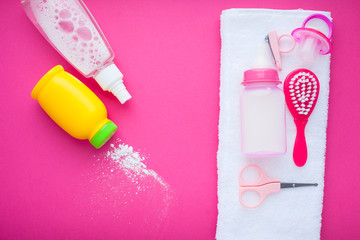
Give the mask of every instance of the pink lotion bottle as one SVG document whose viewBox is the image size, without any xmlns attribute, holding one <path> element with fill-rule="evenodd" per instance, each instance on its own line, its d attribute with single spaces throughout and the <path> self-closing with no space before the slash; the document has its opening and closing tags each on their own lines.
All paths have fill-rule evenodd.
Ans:
<svg viewBox="0 0 360 240">
<path fill-rule="evenodd" d="M 87 78 L 92 77 L 97 81 L 104 91 L 108 91 L 114 94 L 122 104 L 131 98 L 123 83 L 123 76 L 117 67 L 113 62 L 114 57 L 114 53 L 104 35 L 91 14 L 82 0 L 22 0 L 21 2 L 27 15 L 40 32 L 55 49 L 74 67 Z"/>
</svg>

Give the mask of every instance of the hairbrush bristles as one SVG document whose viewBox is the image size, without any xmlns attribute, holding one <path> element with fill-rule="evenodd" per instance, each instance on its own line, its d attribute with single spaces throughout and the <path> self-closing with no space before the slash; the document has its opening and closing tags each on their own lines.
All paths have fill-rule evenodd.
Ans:
<svg viewBox="0 0 360 240">
<path fill-rule="evenodd" d="M 308 72 L 303 72 L 303 71 L 293 76 L 289 82 L 289 94 L 296 111 L 302 115 L 308 115 L 311 109 L 314 104 L 314 100 L 316 99 L 318 88 L 318 84 L 314 76 Z"/>
</svg>

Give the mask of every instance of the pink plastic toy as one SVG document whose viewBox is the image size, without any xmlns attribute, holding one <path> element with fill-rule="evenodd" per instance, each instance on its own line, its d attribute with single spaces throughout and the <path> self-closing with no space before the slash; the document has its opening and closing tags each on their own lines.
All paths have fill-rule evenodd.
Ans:
<svg viewBox="0 0 360 240">
<path fill-rule="evenodd" d="M 244 206 L 248 208 L 255 208 L 259 206 L 265 199 L 270 194 L 279 192 L 283 188 L 289 188 L 309 186 L 317 186 L 317 183 L 281 183 L 278 179 L 274 179 L 267 176 L 260 167 L 254 164 L 249 164 L 242 168 L 239 175 L 239 197 L 240 203 Z M 243 199 L 243 194 L 249 191 L 256 192 L 259 196 L 259 201 L 252 205 L 248 205 Z M 258 173 L 258 178 L 254 181 L 248 181 L 244 180 L 243 176 L 244 172 L 253 167 Z"/>
<path fill-rule="evenodd" d="M 297 69 L 290 73 L 286 78 L 284 82 L 284 92 L 287 105 L 294 119 L 295 125 L 296 123 L 297 133 L 294 146 L 293 157 L 295 164 L 300 167 L 306 164 L 307 157 L 307 148 L 305 136 L 305 127 L 307 123 L 308 119 L 314 108 L 316 104 L 318 98 L 320 87 L 319 81 L 314 73 L 307 69 Z"/>
<path fill-rule="evenodd" d="M 266 37 L 265 38 L 265 39 L 269 45 L 272 56 L 274 60 L 276 66 L 279 71 L 283 70 L 282 69 L 282 65 L 281 60 L 280 53 L 288 53 L 292 51 L 295 47 L 295 42 L 294 38 L 290 35 L 285 34 L 278 37 L 276 31 L 270 31 Z M 280 40 L 285 37 L 286 37 L 290 39 L 291 43 L 291 47 L 287 50 L 282 50 L 280 47 Z"/>
<path fill-rule="evenodd" d="M 291 33 L 295 40 L 300 43 L 297 53 L 299 58 L 303 61 L 307 63 L 312 63 L 319 54 L 324 55 L 329 54 L 332 50 L 332 45 L 330 41 L 332 34 L 332 24 L 330 20 L 325 16 L 321 14 L 314 14 L 306 18 L 301 28 L 297 28 Z M 329 35 L 325 36 L 322 32 L 312 28 L 305 28 L 306 24 L 312 19 L 319 19 L 324 21 L 328 25 L 329 31 Z"/>
</svg>

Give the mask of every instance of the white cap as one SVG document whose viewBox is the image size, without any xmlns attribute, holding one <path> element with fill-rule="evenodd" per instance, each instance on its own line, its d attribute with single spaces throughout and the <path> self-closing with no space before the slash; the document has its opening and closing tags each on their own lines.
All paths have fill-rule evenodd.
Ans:
<svg viewBox="0 0 360 240">
<path fill-rule="evenodd" d="M 102 88 L 104 91 L 108 91 L 114 94 L 123 105 L 127 100 L 131 99 L 131 96 L 126 89 L 125 85 L 123 83 L 123 76 L 122 74 L 115 64 L 111 64 L 105 68 L 100 71 L 94 78 Z"/>
</svg>

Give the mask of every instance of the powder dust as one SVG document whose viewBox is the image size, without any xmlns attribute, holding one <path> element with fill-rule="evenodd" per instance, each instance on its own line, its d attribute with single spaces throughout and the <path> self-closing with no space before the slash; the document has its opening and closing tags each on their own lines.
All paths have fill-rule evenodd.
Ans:
<svg viewBox="0 0 360 240">
<path fill-rule="evenodd" d="M 149 156 L 143 153 L 136 151 L 132 147 L 122 143 L 119 138 L 113 143 L 108 145 L 108 149 L 99 155 L 95 155 L 94 170 L 91 174 L 90 179 L 93 187 L 91 197 L 91 204 L 95 215 L 111 215 L 115 218 L 129 225 L 148 225 L 152 227 L 152 234 L 157 233 L 156 229 L 160 232 L 164 227 L 173 197 L 173 191 L 167 182 L 152 169 L 148 169 L 145 163 Z"/>
</svg>

